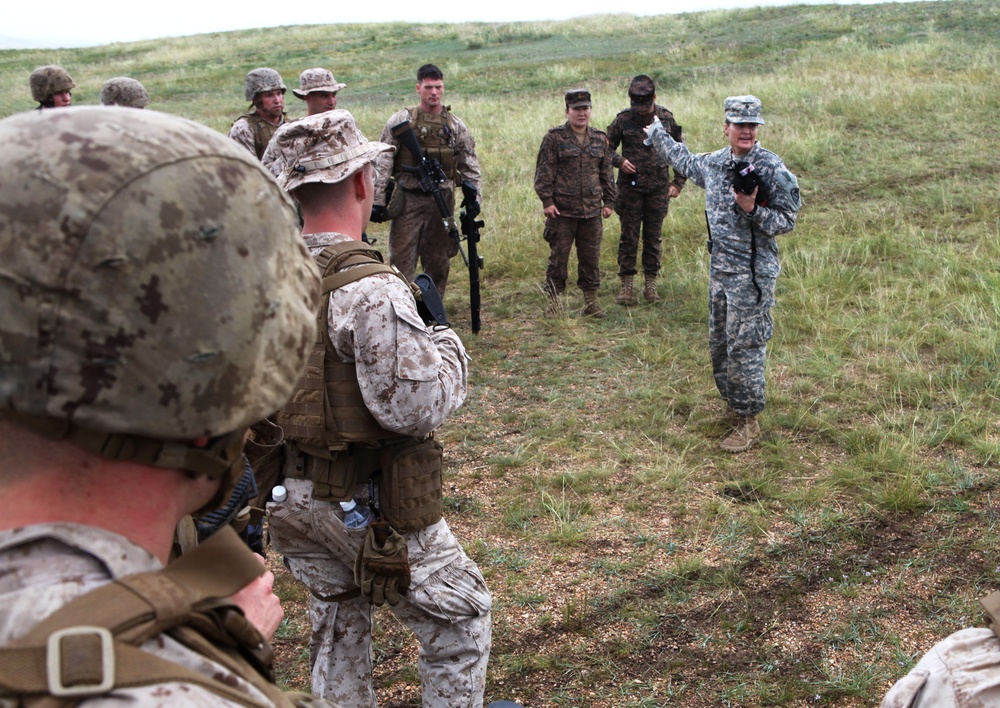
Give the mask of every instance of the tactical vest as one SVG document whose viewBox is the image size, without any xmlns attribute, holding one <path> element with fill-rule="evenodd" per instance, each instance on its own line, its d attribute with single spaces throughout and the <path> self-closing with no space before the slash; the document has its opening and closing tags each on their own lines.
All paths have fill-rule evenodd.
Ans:
<svg viewBox="0 0 1000 708">
<path fill-rule="evenodd" d="M 271 138 L 277 130 L 285 121 L 284 113 L 282 123 L 278 125 L 273 125 L 255 111 L 239 117 L 247 120 L 252 129 L 254 140 L 254 148 L 258 160 L 262 159 L 264 153 Z"/>
<path fill-rule="evenodd" d="M 422 111 L 417 107 L 407 109 L 411 117 L 412 126 L 426 158 L 438 160 L 446 177 L 456 184 L 461 184 L 461 178 L 458 171 L 455 150 L 456 137 L 449 108 L 445 106 L 440 114 L 433 114 Z M 399 149 L 396 153 L 394 172 L 400 172 L 403 166 L 416 167 L 418 163 L 409 150 Z"/>
<path fill-rule="evenodd" d="M 328 337 L 329 298 L 325 296 L 343 286 L 372 274 L 385 273 L 396 275 L 406 282 L 398 272 L 382 262 L 382 254 L 376 249 L 362 242 L 348 241 L 325 247 L 315 260 L 323 276 L 323 303 L 317 315 L 317 337 L 309 354 L 305 371 L 291 399 L 278 414 L 277 421 L 283 430 L 285 439 L 293 441 L 308 455 L 329 460 L 356 444 L 371 448 L 380 447 L 380 442 L 407 438 L 383 429 L 365 405 L 357 378 L 356 365 L 340 361 Z"/>
<path fill-rule="evenodd" d="M 249 695 L 214 677 L 171 662 L 139 648 L 147 640 L 165 634 L 252 684 L 275 706 L 331 706 L 326 701 L 303 694 L 284 694 L 273 682 L 273 652 L 269 644 L 228 598 L 261 574 L 261 564 L 231 529 L 223 529 L 185 556 L 160 570 L 120 578 L 74 599 L 35 626 L 27 635 L 0 649 L 0 703 L 11 697 L 21 705 L 43 707 L 67 706 L 123 688 L 169 683 L 196 684 L 231 702 L 247 706 L 260 706 Z"/>
</svg>

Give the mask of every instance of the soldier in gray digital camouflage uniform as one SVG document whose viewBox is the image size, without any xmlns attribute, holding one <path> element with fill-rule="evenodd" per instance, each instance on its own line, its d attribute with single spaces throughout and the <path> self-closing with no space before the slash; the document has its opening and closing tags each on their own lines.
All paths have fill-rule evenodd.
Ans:
<svg viewBox="0 0 1000 708">
<path fill-rule="evenodd" d="M 38 109 L 69 107 L 72 103 L 72 89 L 76 86 L 69 74 L 61 66 L 53 65 L 48 65 L 34 69 L 29 78 L 29 85 L 33 99 L 39 103 Z"/>
<path fill-rule="evenodd" d="M 290 443 L 285 466 L 287 500 L 267 504 L 272 547 L 284 556 L 290 571 L 311 591 L 311 672 L 313 692 L 354 707 L 375 707 L 371 637 L 373 608 L 388 601 L 397 617 L 416 634 L 420 644 L 418 664 L 424 708 L 482 707 L 491 641 L 491 597 L 478 567 L 466 554 L 441 515 L 441 448 L 432 433 L 466 400 L 469 359 L 459 338 L 451 328 L 424 325 L 409 284 L 396 270 L 382 263 L 378 251 L 360 241 L 372 210 L 376 176 L 373 163 L 379 155 L 391 155 L 393 146 L 365 140 L 348 111 L 336 110 L 297 120 L 278 130 L 272 144 L 283 165 L 276 180 L 298 200 L 304 220 L 303 239 L 319 262 L 328 296 L 318 313 L 321 334 L 300 387 L 278 418 Z M 379 510 L 384 519 L 367 528 L 346 528 L 341 503 L 353 499 Z M 399 508 L 391 481 L 402 467 L 411 489 L 423 490 L 410 498 L 412 515 L 396 518 L 389 511 Z M 370 551 L 380 552 L 376 529 L 392 530 L 392 572 L 385 557 L 377 574 L 365 565 Z"/>
<path fill-rule="evenodd" d="M 607 134 L 611 150 L 617 150 L 621 145 L 621 154 L 613 154 L 613 165 L 619 169 L 617 183 L 618 193 L 614 209 L 620 218 L 621 234 L 618 252 L 619 276 L 622 283 L 615 302 L 627 306 L 637 305 L 633 287 L 641 231 L 642 253 L 641 265 L 644 278 L 643 299 L 652 304 L 660 300 L 656 290 L 656 280 L 661 268 L 661 230 L 671 199 L 678 197 L 686 181 L 685 177 L 675 170 L 671 181 L 669 167 L 654 149 L 644 144 L 645 138 L 644 128 L 656 117 L 677 142 L 683 141 L 681 129 L 668 109 L 656 103 L 655 83 L 648 75 L 638 75 L 631 81 L 628 93 L 632 105 L 619 113 L 608 127 Z"/>
<path fill-rule="evenodd" d="M 142 83 L 134 79 L 126 77 L 116 77 L 106 81 L 102 87 L 100 94 L 101 105 L 114 105 L 142 109 L 149 105 L 149 95 Z"/>
<path fill-rule="evenodd" d="M 797 180 L 777 155 L 761 147 L 757 140 L 758 126 L 763 124 L 760 100 L 753 96 L 731 96 L 724 101 L 724 132 L 730 144 L 725 148 L 703 155 L 694 154 L 671 137 L 658 120 L 646 129 L 648 140 L 673 167 L 706 191 L 706 208 L 711 256 L 709 291 L 709 343 L 715 383 L 727 407 L 727 419 L 733 423 L 732 433 L 720 444 L 724 451 L 741 452 L 751 447 L 761 436 L 757 415 L 765 408 L 764 362 L 767 342 L 773 334 L 774 287 L 780 268 L 776 236 L 793 230 L 801 203 Z"/>
<path fill-rule="evenodd" d="M 613 156 L 605 133 L 590 126 L 592 105 L 590 92 L 584 89 L 571 89 L 564 94 L 567 120 L 563 125 L 550 129 L 543 138 L 537 155 L 534 188 L 542 204 L 546 221 L 543 237 L 551 247 L 546 272 L 545 291 L 549 300 L 548 311 L 550 315 L 560 310 L 560 296 L 564 293 L 568 276 L 568 264 L 572 246 L 576 244 L 578 263 L 578 284 L 584 295 L 583 315 L 598 318 L 608 317 L 597 301 L 600 278 L 599 260 L 603 228 L 602 220 L 610 217 L 616 197 L 612 164 Z"/>
<path fill-rule="evenodd" d="M 151 111 L 95 106 L 16 116 L 0 121 L 4 158 L 0 163 L 0 389 L 0 695 L 3 705 L 59 695 L 52 705 L 301 706 L 311 699 L 283 694 L 273 683 L 269 637 L 283 617 L 270 574 L 229 528 L 219 532 L 191 553 L 166 565 L 179 519 L 222 502 L 244 471 L 243 447 L 247 426 L 280 407 L 293 391 L 315 332 L 319 274 L 296 232 L 294 209 L 279 187 L 244 150 L 205 126 Z"/>
<path fill-rule="evenodd" d="M 323 112 L 336 109 L 337 105 L 337 93 L 347 86 L 343 83 L 337 82 L 333 75 L 329 70 L 322 68 L 314 68 L 302 71 L 299 78 L 300 85 L 299 89 L 293 89 L 293 93 L 296 97 L 305 101 L 307 106 L 307 115 L 313 115 Z"/>
<path fill-rule="evenodd" d="M 247 73 L 244 84 L 245 99 L 252 104 L 248 112 L 235 120 L 229 132 L 229 137 L 244 147 L 260 160 L 273 134 L 287 119 L 284 109 L 284 96 L 286 88 L 280 75 L 276 70 L 269 68 L 257 68 Z"/>
</svg>

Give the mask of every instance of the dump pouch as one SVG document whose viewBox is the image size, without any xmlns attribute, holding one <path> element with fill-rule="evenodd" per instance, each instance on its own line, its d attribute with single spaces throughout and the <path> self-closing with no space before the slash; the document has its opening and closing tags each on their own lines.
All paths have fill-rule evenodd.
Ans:
<svg viewBox="0 0 1000 708">
<path fill-rule="evenodd" d="M 414 532 L 432 525 L 441 519 L 443 514 L 442 482 L 443 448 L 436 440 L 430 438 L 421 441 L 409 440 L 400 444 L 385 445 L 381 452 L 380 499 L 382 517 L 399 533 Z"/>
</svg>

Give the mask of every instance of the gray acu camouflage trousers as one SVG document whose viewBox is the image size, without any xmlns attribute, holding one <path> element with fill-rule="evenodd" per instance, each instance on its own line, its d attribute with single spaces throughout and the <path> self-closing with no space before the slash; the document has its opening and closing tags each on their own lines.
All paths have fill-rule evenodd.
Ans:
<svg viewBox="0 0 1000 708">
<path fill-rule="evenodd" d="M 757 277 L 757 283 L 761 290 L 761 300 L 757 303 L 758 294 L 749 274 L 720 273 L 713 271 L 710 276 L 709 289 L 709 345 L 714 377 L 718 390 L 731 409 L 741 416 L 755 416 L 765 408 L 765 387 L 764 368 L 766 353 L 766 344 L 773 335 L 773 322 L 770 310 L 774 304 L 775 278 Z"/>
</svg>

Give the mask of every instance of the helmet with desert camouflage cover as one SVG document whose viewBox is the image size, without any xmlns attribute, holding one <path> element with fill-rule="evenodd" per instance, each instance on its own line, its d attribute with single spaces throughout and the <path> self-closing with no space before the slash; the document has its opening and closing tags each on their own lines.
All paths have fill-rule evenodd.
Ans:
<svg viewBox="0 0 1000 708">
<path fill-rule="evenodd" d="M 277 71 L 271 68 L 257 68 L 247 73 L 244 85 L 246 101 L 252 102 L 257 94 L 268 91 L 279 90 L 284 94 L 286 89 L 281 76 Z"/>
<path fill-rule="evenodd" d="M 61 66 L 53 65 L 49 65 L 35 68 L 29 78 L 29 83 L 33 100 L 44 104 L 56 93 L 73 89 L 76 85 L 66 71 Z"/>
<path fill-rule="evenodd" d="M 246 427 L 281 407 L 293 391 L 313 337 L 320 282 L 312 260 L 299 237 L 294 207 L 274 181 L 244 149 L 216 131 L 187 120 L 148 110 L 95 106 L 12 116 L 0 122 L 0 143 L 5 146 L 0 168 L 0 324 L 0 416 L 50 438 L 66 438 L 102 456 L 218 477 L 242 474 L 242 441 Z"/>
<path fill-rule="evenodd" d="M 137 80 L 126 77 L 117 77 L 107 80 L 101 88 L 100 97 L 102 105 L 115 105 L 136 108 L 145 108 L 149 103 L 149 95 L 142 83 Z"/>
</svg>

